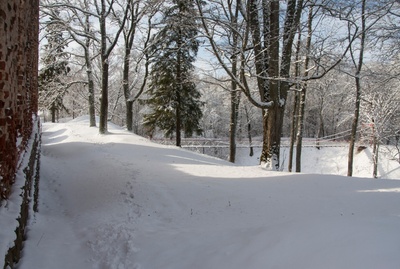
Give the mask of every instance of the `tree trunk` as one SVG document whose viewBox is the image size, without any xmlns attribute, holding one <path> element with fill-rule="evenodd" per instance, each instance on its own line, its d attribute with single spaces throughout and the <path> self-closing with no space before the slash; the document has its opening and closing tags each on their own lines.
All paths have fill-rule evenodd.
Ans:
<svg viewBox="0 0 400 269">
<path fill-rule="evenodd" d="M 267 111 L 264 121 L 264 133 L 263 150 L 260 159 L 261 165 L 269 169 L 277 171 L 279 170 L 280 147 L 281 135 L 283 123 L 283 117 L 284 107 L 275 104 L 272 108 Z"/>
<path fill-rule="evenodd" d="M 106 59 L 102 56 L 102 86 L 100 110 L 100 115 L 99 130 L 100 134 L 104 134 L 107 133 L 107 129 L 108 129 L 107 125 L 108 115 L 108 77 L 109 69 L 108 60 Z"/>
<path fill-rule="evenodd" d="M 101 72 L 102 76 L 101 81 L 101 90 L 100 111 L 99 134 L 103 134 L 107 133 L 108 107 L 108 78 L 109 68 L 107 50 L 107 38 L 106 27 L 105 8 L 105 4 L 104 0 L 102 0 L 101 3 L 100 26 L 101 38 Z"/>
<path fill-rule="evenodd" d="M 301 160 L 302 146 L 302 142 L 304 126 L 305 103 L 307 86 L 305 85 L 304 85 L 301 90 L 300 94 L 299 105 L 299 110 L 297 123 L 298 123 L 297 129 L 296 142 L 296 172 L 301 172 Z"/>
<path fill-rule="evenodd" d="M 291 0 L 287 1 L 287 7 L 283 33 L 282 50 L 279 49 L 280 41 L 279 13 L 280 9 L 279 4 L 280 1 L 274 0 L 269 3 L 269 30 L 268 34 L 269 40 L 268 44 L 269 48 L 268 53 L 268 76 L 273 79 L 269 79 L 269 99 L 273 101 L 273 105 L 267 112 L 264 118 L 264 137 L 263 148 L 260 160 L 261 164 L 266 167 L 273 170 L 279 170 L 280 147 L 285 105 L 289 88 L 288 78 L 290 77 L 290 71 L 293 41 L 298 26 L 303 5 L 303 0 Z M 281 54 L 281 59 L 278 58 Z"/>
<path fill-rule="evenodd" d="M 124 63 L 123 70 L 123 89 L 125 98 L 126 110 L 126 123 L 128 131 L 133 131 L 133 102 L 134 102 L 131 98 L 131 94 L 129 86 L 130 59 L 131 52 L 136 31 L 137 21 L 137 9 L 136 11 L 133 4 L 131 7 L 131 19 L 129 27 L 127 33 L 124 33 L 125 47 Z M 137 5 L 140 3 L 138 1 Z"/>
<path fill-rule="evenodd" d="M 51 122 L 54 123 L 56 122 L 56 108 L 53 102 L 51 109 L 50 108 L 51 114 Z"/>
<path fill-rule="evenodd" d="M 229 146 L 230 150 L 229 155 L 229 161 L 233 163 L 235 162 L 236 152 L 236 135 L 238 116 L 239 102 L 237 84 L 235 80 L 231 80 L 231 103 L 230 122 L 229 139 L 230 143 Z M 232 39 L 232 44 L 233 48 L 232 55 L 232 74 L 237 77 L 237 71 L 238 57 L 236 51 L 238 44 L 237 26 L 237 22 L 239 11 L 240 1 L 238 0 L 236 3 L 235 13 L 231 21 L 232 27 L 235 31 L 233 32 Z"/>
<path fill-rule="evenodd" d="M 298 27 L 303 6 L 303 0 L 290 0 L 286 1 L 285 10 L 286 16 L 284 20 L 284 30 L 280 28 L 281 15 L 280 4 L 281 0 L 249 0 L 241 5 L 246 12 L 242 14 L 247 23 L 242 36 L 243 37 L 242 50 L 238 52 L 240 55 L 240 80 L 232 74 L 231 70 L 226 65 L 214 39 L 213 31 L 209 29 L 205 19 L 201 20 L 211 44 L 212 48 L 218 60 L 230 76 L 238 82 L 243 82 L 243 84 L 238 84 L 243 92 L 252 104 L 262 109 L 263 123 L 263 146 L 260 158 L 260 165 L 273 170 L 279 170 L 279 162 L 281 135 L 283 124 L 283 115 L 289 86 L 290 71 L 293 41 L 296 31 Z M 250 66 L 255 67 L 257 86 L 260 98 L 260 102 L 255 101 L 252 96 L 246 76 L 246 69 Z M 203 17 L 201 1 L 196 1 L 201 17 Z M 252 62 L 249 66 L 248 57 L 248 49 L 252 50 Z"/>
<path fill-rule="evenodd" d="M 129 44 L 126 44 L 124 57 L 123 74 L 123 91 L 125 99 L 126 109 L 126 121 L 127 129 L 128 131 L 132 131 L 132 117 L 133 119 L 132 110 L 132 103 L 130 99 L 129 80 L 130 60 L 130 49 L 127 45 Z"/>
<path fill-rule="evenodd" d="M 373 178 L 377 178 L 378 174 L 378 160 L 379 146 L 379 142 L 378 135 L 375 124 L 374 117 L 372 120 L 372 126 L 373 144 L 373 157 L 372 155 L 373 161 Z"/>
<path fill-rule="evenodd" d="M 130 4 L 129 1 L 127 7 L 124 12 L 124 16 L 117 32 L 113 41 L 111 43 L 109 37 L 107 34 L 107 29 L 106 18 L 107 14 L 106 9 L 106 1 L 109 5 L 108 10 L 112 10 L 112 5 L 116 2 L 112 1 L 101 0 L 101 8 L 95 7 L 100 11 L 99 18 L 101 41 L 101 71 L 102 75 L 101 82 L 101 95 L 100 114 L 99 133 L 103 134 L 107 133 L 108 113 L 108 90 L 109 68 L 109 56 L 115 46 L 122 31 L 130 8 Z M 106 45 L 109 44 L 109 46 Z"/>
<path fill-rule="evenodd" d="M 94 84 L 92 75 L 91 70 L 89 71 L 88 69 L 87 73 L 88 71 L 87 77 L 88 75 L 88 86 L 89 98 L 88 96 L 89 109 L 90 127 L 94 127 L 96 126 L 95 109 Z"/>
<path fill-rule="evenodd" d="M 373 177 L 376 178 L 378 177 L 378 171 L 379 149 L 379 143 L 377 138 L 374 132 L 373 147 Z"/>
<path fill-rule="evenodd" d="M 304 83 L 301 90 L 299 104 L 299 109 L 297 133 L 296 142 L 297 140 L 296 147 L 296 172 L 301 172 L 301 164 L 302 142 L 304 126 L 304 121 L 305 107 L 306 97 L 307 85 L 308 84 Z M 309 9 L 307 27 L 308 28 L 306 44 L 306 53 L 304 67 L 305 71 L 304 72 L 304 77 L 307 77 L 309 73 L 308 69 L 309 67 L 310 56 L 309 56 L 311 48 L 312 30 L 313 9 L 312 6 Z"/>
<path fill-rule="evenodd" d="M 290 145 L 289 149 L 288 170 L 290 172 L 292 172 L 293 160 L 294 145 L 296 138 L 298 122 L 298 104 L 299 100 L 298 95 L 299 86 L 297 83 L 296 87 L 296 91 L 294 91 L 292 118 L 291 125 Z M 296 49 L 295 70 L 295 76 L 298 77 L 300 76 L 300 61 L 299 63 L 300 58 L 301 32 L 299 28 L 298 33 L 298 37 Z"/>
<path fill-rule="evenodd" d="M 229 161 L 233 163 L 235 162 L 236 150 L 236 132 L 237 128 L 238 110 L 238 101 L 239 103 L 238 97 L 237 86 L 236 82 L 233 79 L 231 82 L 231 103 L 230 120 L 229 141 L 229 146 L 230 150 L 229 155 Z M 236 75 L 237 71 L 237 66 L 236 56 L 234 56 L 234 58 L 232 62 L 232 73 Z"/>
<path fill-rule="evenodd" d="M 354 150 L 357 132 L 358 123 L 360 111 L 361 91 L 360 80 L 357 76 L 356 78 L 356 92 L 355 109 L 354 116 L 352 124 L 350 139 L 349 147 L 348 160 L 348 169 L 347 176 L 352 176 L 353 172 L 353 162 Z"/>
<path fill-rule="evenodd" d="M 278 80 L 274 79 L 269 79 L 269 99 L 274 102 L 273 106 L 265 112 L 263 126 L 264 130 L 263 135 L 263 147 L 260 159 L 261 165 L 272 170 L 279 170 L 280 140 L 283 122 L 283 108 L 281 103 L 279 91 L 280 89 L 280 84 Z M 268 73 L 269 77 L 274 78 L 280 77 L 279 70 L 279 9 L 280 11 L 279 1 L 271 1 L 269 5 L 270 18 L 269 23 L 269 47 L 268 68 Z"/>
<path fill-rule="evenodd" d="M 357 132 L 360 111 L 361 93 L 361 83 L 360 74 L 362 69 L 363 61 L 363 57 L 365 42 L 366 32 L 365 34 L 366 28 L 366 23 L 365 10 L 366 0 L 362 0 L 362 12 L 361 17 L 362 23 L 360 46 L 359 59 L 355 77 L 356 90 L 355 107 L 354 117 L 352 125 L 350 141 L 349 146 L 348 163 L 348 167 L 347 176 L 352 176 L 353 172 L 353 164 L 354 150 Z M 355 54 L 351 53 L 352 58 L 355 63 L 354 55 Z"/>
<path fill-rule="evenodd" d="M 93 71 L 90 55 L 90 38 L 86 36 L 85 46 L 84 48 L 86 69 L 88 84 L 88 94 L 89 116 L 90 122 L 89 127 L 95 127 L 96 125 L 95 112 L 95 102 L 94 85 L 93 76 L 92 69 Z M 88 34 L 90 31 L 90 19 L 89 15 L 86 15 L 85 26 L 85 30 Z"/>
<path fill-rule="evenodd" d="M 320 138 L 325 136 L 325 128 L 323 116 L 322 112 L 322 108 L 323 106 L 320 107 L 319 116 L 319 126 L 317 134 L 317 149 L 320 149 L 319 142 L 320 144 Z"/>
<path fill-rule="evenodd" d="M 246 106 L 245 105 L 245 110 L 247 126 L 247 133 L 249 142 L 249 146 L 250 150 L 249 155 L 251 158 L 254 154 L 254 152 L 252 144 L 251 126 L 251 122 L 248 110 Z"/>
<path fill-rule="evenodd" d="M 182 123 L 181 116 L 180 106 L 181 106 L 180 94 L 178 92 L 177 96 L 177 100 L 176 115 L 176 145 L 177 147 L 181 147 L 181 121 Z"/>
<path fill-rule="evenodd" d="M 398 160 L 397 160 L 400 165 L 400 137 L 399 132 L 400 131 L 396 132 L 395 139 L 395 148 L 396 146 Z"/>
<path fill-rule="evenodd" d="M 127 101 L 126 102 L 126 116 L 127 130 L 129 131 L 133 131 L 133 101 L 129 100 Z"/>
<path fill-rule="evenodd" d="M 237 99 L 236 84 L 233 80 L 232 82 L 231 95 L 231 106 L 230 119 L 229 140 L 229 150 L 230 148 L 229 157 L 229 161 L 233 163 L 235 162 L 236 150 L 236 139 L 237 119 Z"/>
<path fill-rule="evenodd" d="M 289 152 L 288 167 L 288 171 L 291 172 L 292 172 L 293 160 L 294 144 L 296 140 L 297 129 L 298 123 L 298 92 L 296 91 L 294 91 L 293 110 L 292 115 L 291 130 L 290 143 Z"/>
</svg>

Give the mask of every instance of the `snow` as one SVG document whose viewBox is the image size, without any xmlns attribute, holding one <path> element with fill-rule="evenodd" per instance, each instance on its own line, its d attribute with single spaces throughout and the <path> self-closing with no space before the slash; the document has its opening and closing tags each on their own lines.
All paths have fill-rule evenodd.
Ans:
<svg viewBox="0 0 400 269">
<path fill-rule="evenodd" d="M 19 269 L 90 268 L 125 269 L 183 269 L 304 268 L 311 269 L 356 268 L 400 268 L 400 181 L 391 179 L 350 178 L 336 175 L 306 174 L 293 174 L 285 172 L 269 172 L 259 166 L 234 165 L 222 160 L 172 147 L 158 145 L 109 123 L 108 135 L 98 135 L 98 128 L 90 127 L 88 118 L 82 117 L 66 123 L 43 124 L 40 194 L 39 212 L 30 221 L 27 239 Z M 320 172 L 319 164 L 306 163 L 306 167 L 314 167 L 316 173 Z M 392 178 L 400 178 L 399 167 L 390 174 Z M 338 166 L 333 164 L 331 169 L 335 170 Z"/>
<path fill-rule="evenodd" d="M 13 185 L 14 190 L 11 194 L 8 200 L 4 200 L 0 201 L 0 256 L 5 257 L 9 249 L 14 246 L 14 242 L 16 238 L 15 228 L 19 225 L 17 218 L 21 217 L 20 216 L 21 206 L 23 199 L 22 197 L 24 193 L 25 179 L 26 176 L 24 170 L 22 169 L 28 166 L 29 158 L 24 157 L 31 152 L 34 141 L 32 136 L 28 141 L 24 152 L 20 153 L 24 156 L 18 161 L 17 168 L 19 168 L 16 173 L 15 181 Z M 33 123 L 33 132 L 34 134 L 38 133 L 38 127 L 37 122 L 34 118 Z M 22 139 L 17 139 L 17 146 L 19 147 L 21 143 Z M 1 175 L 0 179 L 2 179 Z"/>
<path fill-rule="evenodd" d="M 335 147 L 321 147 L 318 150 L 315 146 L 305 147 L 302 150 L 302 155 L 301 170 L 303 173 L 316 174 L 330 174 L 346 176 L 347 174 L 348 144 L 338 143 L 339 146 Z M 387 179 L 400 179 L 400 166 L 394 157 L 397 151 L 393 146 L 381 146 L 379 150 L 378 173 L 378 178 Z M 373 173 L 373 162 L 372 157 L 373 155 L 371 146 L 359 152 L 355 150 L 353 169 L 353 175 L 356 177 L 362 177 L 371 178 Z M 243 148 L 237 149 L 238 155 L 236 159 L 236 163 L 242 165 L 257 165 L 259 162 L 259 157 L 261 153 L 261 148 L 255 148 L 253 157 L 249 157 L 249 149 Z M 281 152 L 281 166 L 283 167 L 283 171 L 287 171 L 287 168 L 289 149 L 288 147 L 282 147 Z M 295 170 L 295 159 L 293 165 L 293 170 Z M 297 151 L 294 148 L 294 157 Z"/>
</svg>

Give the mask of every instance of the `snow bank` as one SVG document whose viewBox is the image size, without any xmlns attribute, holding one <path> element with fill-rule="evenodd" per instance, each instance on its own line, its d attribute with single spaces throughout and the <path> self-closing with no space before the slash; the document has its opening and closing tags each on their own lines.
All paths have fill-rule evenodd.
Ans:
<svg viewBox="0 0 400 269">
<path fill-rule="evenodd" d="M 332 175 L 274 173 L 266 171 L 257 166 L 239 166 L 217 159 L 172 147 L 157 145 L 112 125 L 107 135 L 99 135 L 97 128 L 89 128 L 87 119 L 82 118 L 62 124 L 44 124 L 40 212 L 32 222 L 20 269 L 39 268 L 43 269 L 64 268 L 152 269 L 267 268 L 347 268 L 358 269 L 374 268 L 398 269 L 400 262 L 400 181 L 383 179 L 350 178 Z"/>
<path fill-rule="evenodd" d="M 39 122 L 33 118 L 34 124 L 31 136 L 18 161 L 17 171 L 15 177 L 15 181 L 12 187 L 13 191 L 8 199 L 1 201 L 0 210 L 0 256 L 3 262 L 1 267 L 12 266 L 19 260 L 25 237 L 26 227 L 29 218 L 33 213 L 37 200 L 38 181 L 37 166 L 39 164 L 40 146 L 40 137 Z"/>
</svg>

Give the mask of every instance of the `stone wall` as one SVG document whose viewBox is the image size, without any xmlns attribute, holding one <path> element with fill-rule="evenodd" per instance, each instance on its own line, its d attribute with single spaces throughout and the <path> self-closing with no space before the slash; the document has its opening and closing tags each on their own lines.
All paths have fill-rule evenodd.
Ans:
<svg viewBox="0 0 400 269">
<path fill-rule="evenodd" d="M 0 252 L 4 257 L 4 264 L 3 269 L 12 269 L 18 267 L 18 262 L 20 261 L 23 248 L 23 243 L 26 239 L 27 227 L 30 217 L 36 212 L 38 212 L 38 200 L 39 190 L 40 168 L 41 141 L 40 122 L 37 116 L 31 137 L 28 142 L 26 147 L 26 151 L 21 158 L 17 173 L 17 179 L 14 185 L 14 190 L 10 198 L 8 205 L 8 211 L 18 213 L 18 215 L 11 216 L 10 219 L 16 219 L 15 226 L 0 227 L 7 236 L 4 236 L 3 240 L 0 244 L 5 244 L 7 249 L 6 252 Z M 1 217 L 9 218 L 10 216 L 2 215 Z M 8 229 L 8 231 L 4 231 L 4 229 Z M 0 267 L 1 265 L 1 258 L 0 260 Z"/>
<path fill-rule="evenodd" d="M 37 93 L 38 47 L 38 34 L 39 0 L 1 0 L 0 3 L 0 201 L 7 198 L 11 192 L 11 187 L 15 180 L 15 174 L 21 153 L 25 150 L 26 144 L 31 134 L 33 122 L 32 116 L 37 113 Z"/>
</svg>

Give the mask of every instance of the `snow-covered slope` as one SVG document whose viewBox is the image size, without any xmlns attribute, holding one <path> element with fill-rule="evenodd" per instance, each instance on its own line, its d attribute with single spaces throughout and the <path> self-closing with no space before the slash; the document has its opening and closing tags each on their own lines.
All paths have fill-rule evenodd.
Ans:
<svg viewBox="0 0 400 269">
<path fill-rule="evenodd" d="M 302 155 L 301 170 L 303 173 L 320 174 L 347 175 L 348 147 L 347 143 L 338 143 L 339 146 L 321 147 L 319 149 L 315 147 L 304 147 L 302 150 Z M 381 145 L 379 150 L 378 173 L 378 178 L 387 179 L 400 179 L 400 165 L 398 161 L 398 156 L 395 156 L 398 152 L 394 146 Z M 359 151 L 355 150 L 353 169 L 353 176 L 358 177 L 367 177 L 371 178 L 373 174 L 373 156 L 371 146 Z M 261 149 L 255 148 L 253 157 L 249 157 L 249 149 L 239 148 L 238 151 L 237 163 L 243 165 L 255 165 L 259 163 L 259 157 L 261 153 Z M 289 155 L 289 147 L 282 147 L 281 152 L 281 162 L 283 167 L 283 171 L 287 171 Z M 293 171 L 295 168 L 295 163 L 293 163 Z"/>
<path fill-rule="evenodd" d="M 330 175 L 276 173 L 266 171 L 257 166 L 236 166 L 221 160 L 171 147 L 157 145 L 112 125 L 107 135 L 98 135 L 98 128 L 89 128 L 87 118 L 80 118 L 66 123 L 44 124 L 41 179 L 40 212 L 32 219 L 20 269 L 106 268 L 111 269 L 210 269 L 305 268 L 309 269 L 348 268 L 373 268 L 398 269 L 400 264 L 400 180 L 352 178 Z"/>
</svg>

